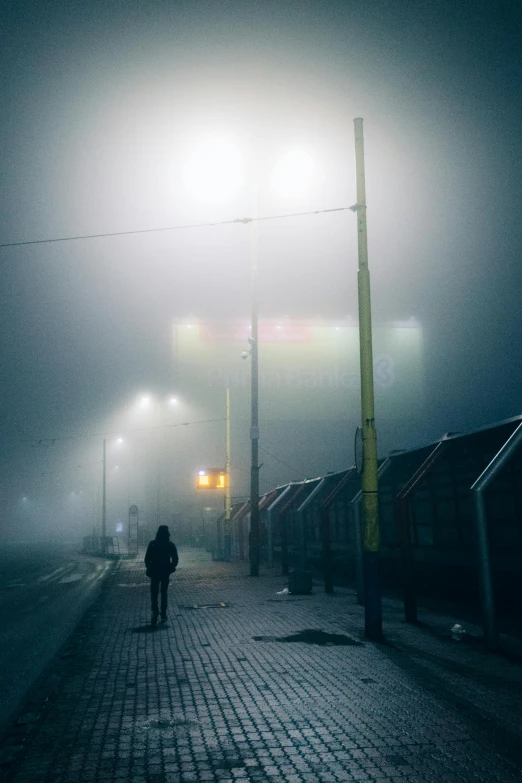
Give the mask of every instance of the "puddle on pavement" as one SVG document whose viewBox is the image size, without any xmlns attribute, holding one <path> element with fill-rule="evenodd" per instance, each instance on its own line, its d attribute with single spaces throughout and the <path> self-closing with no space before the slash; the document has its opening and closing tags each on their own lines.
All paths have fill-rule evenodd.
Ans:
<svg viewBox="0 0 522 783">
<path fill-rule="evenodd" d="M 159 715 L 136 723 L 136 728 L 142 731 L 149 732 L 149 731 L 162 733 L 172 731 L 174 728 L 178 734 L 181 729 L 187 731 L 192 728 L 199 726 L 199 721 L 187 719 L 182 715 Z"/>
<path fill-rule="evenodd" d="M 268 642 L 297 643 L 324 646 L 362 646 L 362 643 L 344 634 L 340 634 L 328 633 L 324 631 L 315 629 L 306 629 L 297 633 L 285 636 L 256 636 L 252 637 L 255 641 Z"/>
<path fill-rule="evenodd" d="M 392 765 L 397 766 L 407 765 L 408 763 L 406 759 L 399 755 L 391 754 L 389 755 L 384 755 L 385 761 Z"/>
<path fill-rule="evenodd" d="M 214 763 L 215 770 L 226 770 L 228 771 L 236 769 L 245 769 L 245 762 L 238 758 L 225 758 L 221 760 Z"/>
<path fill-rule="evenodd" d="M 223 608 L 227 608 L 231 605 L 223 602 L 218 603 L 209 604 L 201 605 L 196 605 L 198 604 L 181 606 L 178 608 L 185 610 L 207 609 L 211 609 L 215 608 L 218 609 Z"/>
</svg>

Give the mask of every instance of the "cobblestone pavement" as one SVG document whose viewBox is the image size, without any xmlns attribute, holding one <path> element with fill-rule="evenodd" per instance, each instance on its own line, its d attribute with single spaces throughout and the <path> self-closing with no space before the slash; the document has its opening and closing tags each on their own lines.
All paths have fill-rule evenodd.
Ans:
<svg viewBox="0 0 522 783">
<path fill-rule="evenodd" d="M 318 583 L 310 596 L 277 595 L 286 584 L 282 576 L 262 574 L 257 580 L 247 576 L 247 564 L 212 563 L 206 553 L 190 550 L 181 553 L 180 566 L 171 584 L 168 624 L 150 627 L 148 583 L 141 562 L 121 561 L 114 569 L 101 596 L 44 679 L 0 747 L 4 779 L 20 783 L 63 783 L 117 781 L 160 783 L 199 781 L 280 781 L 296 783 L 339 781 L 504 781 L 522 781 L 521 706 L 522 668 L 518 661 L 485 652 L 479 644 L 450 641 L 447 621 L 430 614 L 418 629 L 403 624 L 398 603 L 384 601 L 386 644 L 370 644 L 362 639 L 363 612 L 348 588 L 327 596 Z"/>
</svg>

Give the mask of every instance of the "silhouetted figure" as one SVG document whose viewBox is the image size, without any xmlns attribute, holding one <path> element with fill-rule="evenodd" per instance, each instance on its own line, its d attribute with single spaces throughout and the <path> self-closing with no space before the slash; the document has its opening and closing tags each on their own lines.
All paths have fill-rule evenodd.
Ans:
<svg viewBox="0 0 522 783">
<path fill-rule="evenodd" d="M 165 621 L 167 617 L 167 595 L 170 574 L 174 572 L 178 564 L 178 555 L 176 547 L 170 540 L 170 533 L 167 525 L 159 525 L 155 540 L 150 541 L 145 557 L 146 573 L 151 580 L 152 625 L 156 625 L 159 613 L 158 602 L 158 594 L 161 584 L 161 620 Z"/>
</svg>

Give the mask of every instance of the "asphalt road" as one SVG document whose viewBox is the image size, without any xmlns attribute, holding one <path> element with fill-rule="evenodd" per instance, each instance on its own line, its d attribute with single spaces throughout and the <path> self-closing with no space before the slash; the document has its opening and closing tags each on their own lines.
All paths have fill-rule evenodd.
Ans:
<svg viewBox="0 0 522 783">
<path fill-rule="evenodd" d="M 48 544 L 19 543 L 3 545 L 0 550 L 0 729 L 4 726 L 12 712 L 16 709 L 26 692 L 72 632 L 83 614 L 97 596 L 103 579 L 111 567 L 111 563 L 79 554 L 72 544 Z"/>
</svg>

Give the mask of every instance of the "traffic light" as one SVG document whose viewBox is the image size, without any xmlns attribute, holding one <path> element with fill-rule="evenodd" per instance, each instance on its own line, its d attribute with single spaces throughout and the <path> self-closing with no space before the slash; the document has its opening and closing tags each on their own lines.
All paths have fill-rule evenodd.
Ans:
<svg viewBox="0 0 522 783">
<path fill-rule="evenodd" d="M 226 488 L 226 473 L 225 469 L 217 468 L 210 468 L 205 470 L 200 470 L 197 475 L 196 484 L 196 489 L 205 489 L 220 490 Z"/>
</svg>

